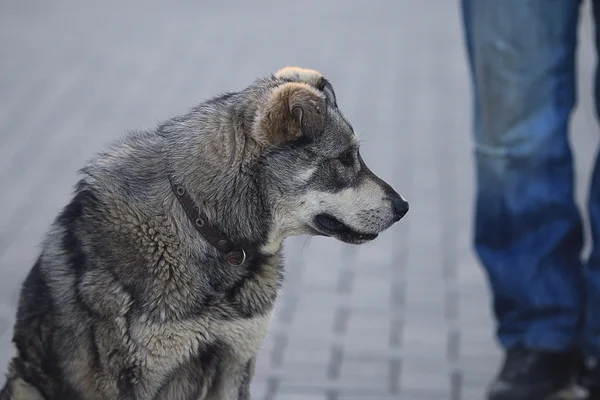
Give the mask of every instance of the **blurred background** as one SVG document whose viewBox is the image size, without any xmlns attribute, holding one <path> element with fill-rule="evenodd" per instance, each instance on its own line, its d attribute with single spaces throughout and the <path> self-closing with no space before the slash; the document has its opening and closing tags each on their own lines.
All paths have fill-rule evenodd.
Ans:
<svg viewBox="0 0 600 400">
<path fill-rule="evenodd" d="M 252 390 L 254 399 L 300 400 L 389 399 L 482 399 L 485 388 L 497 369 L 500 354 L 495 342 L 487 284 L 471 248 L 473 178 L 471 132 L 471 101 L 458 1 L 421 0 L 227 1 L 206 0 L 132 1 L 0 0 L 0 355 L 1 381 L 12 350 L 10 338 L 20 283 L 37 256 L 40 240 L 54 217 L 68 201 L 77 170 L 94 153 L 128 130 L 150 128 L 214 95 L 243 88 L 254 80 L 289 64 L 313 68 L 326 74 L 336 90 L 339 105 L 361 136 L 363 156 L 371 169 L 389 182 L 411 203 L 410 214 L 374 243 L 355 248 L 324 238 L 293 238 L 286 243 L 287 277 L 272 329 L 259 354 Z M 592 109 L 592 72 L 595 64 L 588 4 L 580 27 L 579 76 L 579 104 L 574 118 L 572 140 L 577 156 L 578 200 L 583 200 L 599 135 Z"/>
</svg>

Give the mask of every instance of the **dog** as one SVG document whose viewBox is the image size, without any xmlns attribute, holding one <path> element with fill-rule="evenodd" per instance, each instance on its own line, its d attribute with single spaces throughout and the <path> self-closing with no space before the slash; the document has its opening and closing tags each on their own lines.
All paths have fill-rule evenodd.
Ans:
<svg viewBox="0 0 600 400">
<path fill-rule="evenodd" d="M 285 238 L 297 235 L 323 235 L 351 244 L 369 243 L 408 213 L 409 203 L 385 182 L 368 169 L 360 154 L 357 135 L 338 107 L 336 95 L 328 78 L 313 69 L 286 67 L 257 80 L 239 92 L 229 92 L 210 99 L 148 131 L 130 131 L 84 164 L 69 203 L 59 212 L 44 238 L 40 254 L 22 284 L 13 335 L 16 354 L 10 363 L 0 400 L 245 400 L 250 398 L 249 386 L 253 376 L 255 355 L 266 335 L 283 277 L 282 246 Z"/>
</svg>

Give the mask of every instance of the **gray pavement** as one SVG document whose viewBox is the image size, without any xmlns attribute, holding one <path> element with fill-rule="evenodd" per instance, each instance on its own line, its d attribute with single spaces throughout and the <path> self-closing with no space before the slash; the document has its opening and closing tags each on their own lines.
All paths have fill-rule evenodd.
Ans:
<svg viewBox="0 0 600 400">
<path fill-rule="evenodd" d="M 472 164 L 470 134 L 470 94 L 457 1 L 422 0 L 371 1 L 349 0 L 263 1 L 119 1 L 0 0 L 0 293 L 0 368 L 4 368 L 13 350 L 9 342 L 19 285 L 37 254 L 40 237 L 69 196 L 78 168 L 95 152 L 128 129 L 142 129 L 180 113 L 209 96 L 243 87 L 256 78 L 288 64 L 323 70 L 334 84 L 340 105 L 361 135 L 363 155 L 374 171 L 392 183 L 411 203 L 409 216 L 374 243 L 355 248 L 322 238 L 295 238 L 287 241 L 287 277 L 272 330 L 260 353 L 252 390 L 254 399 L 301 400 L 482 399 L 487 382 L 495 372 L 500 354 L 494 340 L 487 283 L 471 249 Z M 580 106 L 574 120 L 580 202 L 587 191 L 588 171 L 597 143 L 598 130 L 591 109 L 591 74 L 595 57 L 591 45 L 591 29 L 586 19 L 580 46 Z"/>
</svg>

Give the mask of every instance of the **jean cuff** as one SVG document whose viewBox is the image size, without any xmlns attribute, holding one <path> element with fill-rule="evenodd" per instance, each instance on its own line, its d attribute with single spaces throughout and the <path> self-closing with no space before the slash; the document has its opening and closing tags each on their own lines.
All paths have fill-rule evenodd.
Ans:
<svg viewBox="0 0 600 400">
<path fill-rule="evenodd" d="M 529 349 L 550 352 L 561 352 L 570 350 L 577 347 L 577 337 L 575 331 L 571 333 L 563 332 L 552 327 L 546 326 L 542 327 L 538 326 L 532 326 L 529 331 L 521 337 L 514 336 L 506 337 L 499 337 L 499 341 L 502 347 L 506 349 L 521 345 Z M 600 340 L 598 344 L 600 345 Z"/>
</svg>

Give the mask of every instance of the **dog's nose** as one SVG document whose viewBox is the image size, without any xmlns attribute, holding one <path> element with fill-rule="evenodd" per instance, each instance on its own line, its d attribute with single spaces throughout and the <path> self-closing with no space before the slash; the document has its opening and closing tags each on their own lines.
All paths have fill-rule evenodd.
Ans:
<svg viewBox="0 0 600 400">
<path fill-rule="evenodd" d="M 393 200 L 393 204 L 394 212 L 396 219 L 399 220 L 404 217 L 409 210 L 409 203 L 405 200 L 402 198 L 397 198 Z"/>
</svg>

